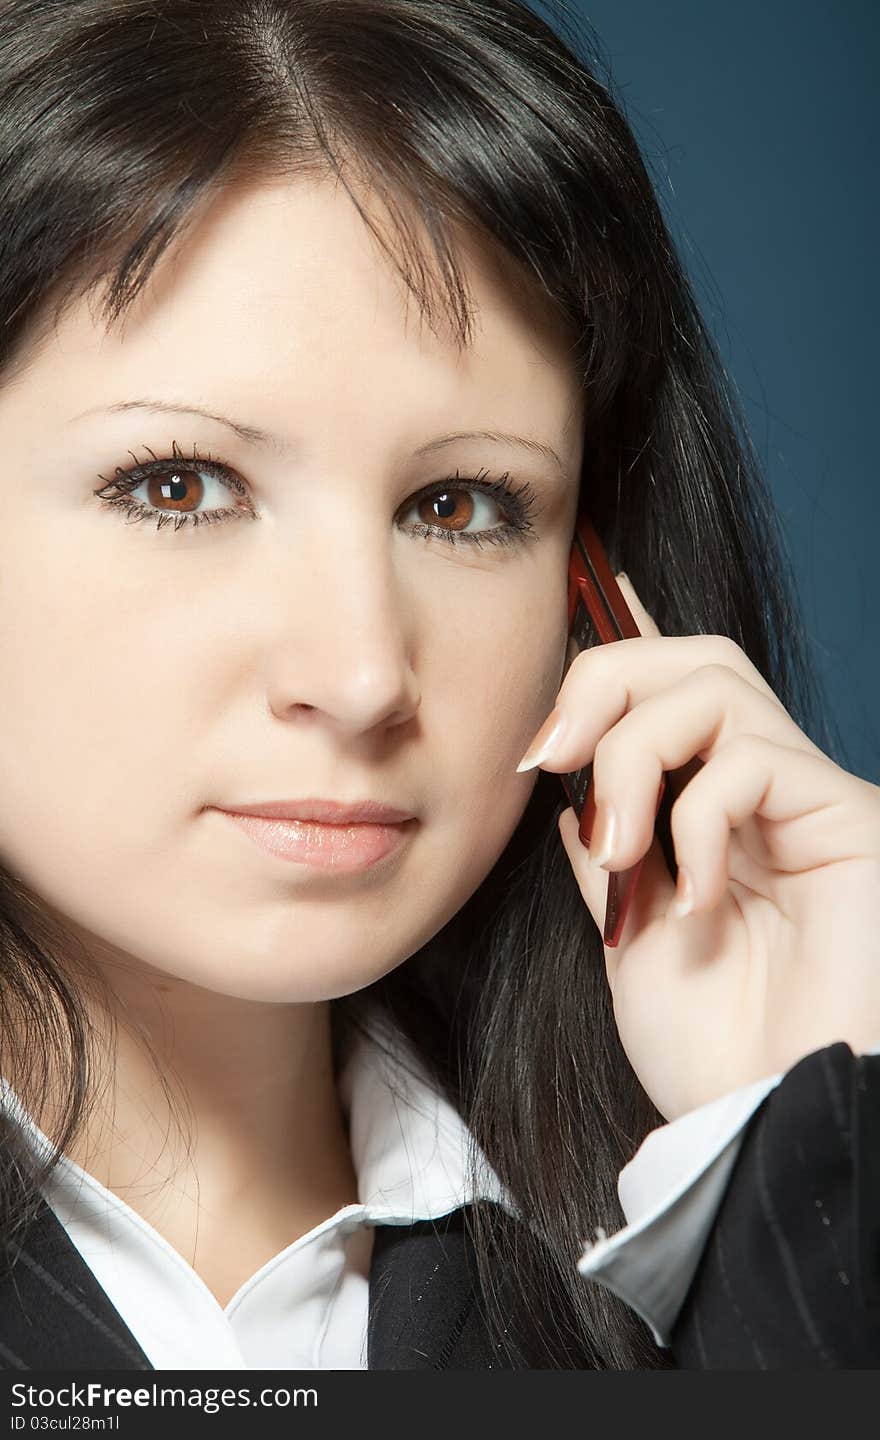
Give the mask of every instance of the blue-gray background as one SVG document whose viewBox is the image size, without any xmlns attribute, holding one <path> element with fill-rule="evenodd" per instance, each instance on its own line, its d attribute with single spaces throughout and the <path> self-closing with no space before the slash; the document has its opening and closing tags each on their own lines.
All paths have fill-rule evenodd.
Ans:
<svg viewBox="0 0 880 1440">
<path fill-rule="evenodd" d="M 874 351 L 880 335 L 877 295 L 877 84 L 872 68 L 880 52 L 880 7 L 875 0 L 713 0 L 566 0 L 576 23 L 586 20 L 598 39 L 601 60 L 642 148 L 665 215 L 727 369 L 736 384 L 756 449 L 783 517 L 812 651 L 843 746 L 839 759 L 853 772 L 880 783 L 880 624 L 880 498 L 874 453 L 878 374 Z"/>
</svg>

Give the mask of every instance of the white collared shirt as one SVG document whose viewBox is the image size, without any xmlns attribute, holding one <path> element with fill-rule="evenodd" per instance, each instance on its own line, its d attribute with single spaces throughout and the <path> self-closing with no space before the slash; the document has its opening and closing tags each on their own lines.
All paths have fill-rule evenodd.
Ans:
<svg viewBox="0 0 880 1440">
<path fill-rule="evenodd" d="M 338 1084 L 358 1183 L 358 1203 L 345 1206 L 261 1266 L 223 1308 L 190 1264 L 140 1214 L 64 1156 L 44 1189 L 45 1198 L 155 1369 L 159 1369 L 366 1369 L 369 1264 L 357 1239 L 363 1227 L 438 1218 L 476 1198 L 489 1198 L 518 1213 L 509 1195 L 482 1155 L 476 1191 L 467 1184 L 468 1132 L 457 1112 L 434 1088 L 401 1036 L 397 1038 L 407 1062 L 392 1061 L 378 1045 L 358 1037 Z M 578 1272 L 612 1290 L 646 1320 L 658 1344 L 665 1346 L 694 1274 L 738 1152 L 746 1124 L 767 1093 L 783 1078 L 781 1073 L 747 1086 L 653 1130 L 619 1177 L 619 1196 L 628 1224 L 613 1236 L 586 1243 Z M 6 1081 L 0 1081 L 0 1103 L 17 1118 L 35 1149 L 50 1145 Z"/>
<path fill-rule="evenodd" d="M 128 1204 L 64 1155 L 50 1177 L 42 1194 L 155 1369 L 243 1370 L 366 1369 L 369 1266 L 359 1235 L 364 1226 L 400 1224 L 444 1216 L 475 1196 L 467 1184 L 468 1132 L 454 1108 L 431 1086 L 420 1064 L 398 1035 L 397 1045 L 407 1063 L 393 1061 L 379 1046 L 357 1037 L 338 1084 L 357 1179 L 359 1203 L 345 1206 L 274 1256 L 244 1282 L 224 1308 L 182 1254 Z M 45 1151 L 50 1143 L 4 1079 L 0 1102 L 19 1122 L 33 1147 Z M 517 1211 L 492 1170 L 484 1163 L 477 1193 Z"/>
</svg>

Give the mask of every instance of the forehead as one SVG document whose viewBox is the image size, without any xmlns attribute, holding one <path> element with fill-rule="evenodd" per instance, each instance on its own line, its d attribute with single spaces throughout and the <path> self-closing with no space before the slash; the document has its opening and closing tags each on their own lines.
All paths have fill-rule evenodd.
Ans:
<svg viewBox="0 0 880 1440">
<path fill-rule="evenodd" d="M 110 331 L 100 311 L 101 292 L 76 298 L 28 359 L 34 382 L 62 387 L 72 414 L 103 397 L 113 400 L 154 390 L 160 380 L 166 394 L 192 394 L 194 385 L 217 403 L 222 397 L 326 396 L 329 388 L 343 405 L 355 386 L 382 394 L 387 407 L 389 384 L 407 400 L 457 405 L 487 401 L 517 410 L 525 400 L 553 426 L 557 437 L 578 432 L 581 416 L 581 386 L 560 318 L 538 298 L 513 260 L 458 227 L 452 236 L 469 295 L 473 341 L 463 350 L 449 318 L 437 273 L 420 276 L 434 302 L 428 322 L 399 271 L 341 184 L 324 176 L 227 187 L 206 205 L 166 251 L 124 319 Z M 377 196 L 360 190 L 358 198 L 395 253 L 395 232 Z M 426 260 L 434 257 L 424 234 L 417 239 Z"/>
</svg>

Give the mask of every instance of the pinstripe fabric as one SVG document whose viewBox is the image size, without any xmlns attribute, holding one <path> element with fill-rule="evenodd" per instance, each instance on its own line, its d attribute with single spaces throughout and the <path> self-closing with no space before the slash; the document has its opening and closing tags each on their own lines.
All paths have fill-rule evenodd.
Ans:
<svg viewBox="0 0 880 1440">
<path fill-rule="evenodd" d="M 152 1368 L 141 1348 L 76 1250 L 54 1213 L 44 1202 L 35 1219 L 18 1240 L 6 1242 L 6 1263 L 0 1282 L 0 1351 L 5 1369 L 64 1369 L 139 1370 Z"/>
<path fill-rule="evenodd" d="M 787 1074 L 749 1121 L 731 1178 L 685 1304 L 672 1335 L 672 1347 L 679 1369 L 874 1369 L 880 1367 L 880 1055 L 855 1056 L 847 1044 L 839 1042 L 802 1058 Z"/>
</svg>

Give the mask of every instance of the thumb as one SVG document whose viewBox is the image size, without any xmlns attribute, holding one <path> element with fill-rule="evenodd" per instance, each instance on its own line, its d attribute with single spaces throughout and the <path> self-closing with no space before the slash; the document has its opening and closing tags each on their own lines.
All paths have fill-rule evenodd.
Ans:
<svg viewBox="0 0 880 1440">
<path fill-rule="evenodd" d="M 561 812 L 558 822 L 559 834 L 583 898 L 601 934 L 604 926 L 608 878 L 608 871 L 589 864 L 589 852 L 580 841 L 578 833 L 579 823 L 574 809 L 570 806 Z"/>
<path fill-rule="evenodd" d="M 618 945 L 614 947 L 603 946 L 608 982 L 612 985 L 618 968 L 631 941 L 655 921 L 666 924 L 668 911 L 675 894 L 675 883 L 669 873 L 660 843 L 655 835 L 644 858 Z M 579 840 L 579 824 L 574 809 L 570 806 L 561 812 L 558 822 L 559 834 L 583 898 L 600 934 L 604 933 L 605 916 L 610 872 L 589 862 L 589 850 Z"/>
</svg>

